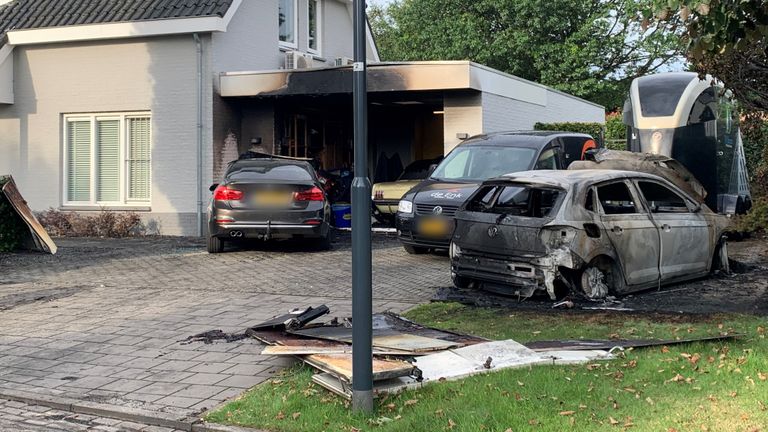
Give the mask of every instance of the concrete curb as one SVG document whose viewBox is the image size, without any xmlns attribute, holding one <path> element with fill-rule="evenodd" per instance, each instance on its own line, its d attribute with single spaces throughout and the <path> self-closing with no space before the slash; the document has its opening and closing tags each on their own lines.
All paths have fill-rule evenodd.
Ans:
<svg viewBox="0 0 768 432">
<path fill-rule="evenodd" d="M 16 390 L 0 389 L 0 399 L 47 407 L 64 411 L 103 417 L 149 425 L 169 428 L 191 432 L 260 432 L 253 429 L 182 420 L 172 414 L 92 402 L 75 399 Z"/>
</svg>

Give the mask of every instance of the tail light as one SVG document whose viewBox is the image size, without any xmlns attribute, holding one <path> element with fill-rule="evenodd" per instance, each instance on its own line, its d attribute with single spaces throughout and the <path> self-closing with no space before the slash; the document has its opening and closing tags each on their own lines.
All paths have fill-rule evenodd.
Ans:
<svg viewBox="0 0 768 432">
<path fill-rule="evenodd" d="M 216 201 L 238 201 L 242 199 L 244 195 L 242 191 L 229 188 L 229 187 L 224 185 L 220 185 L 214 190 L 213 199 Z"/>
<path fill-rule="evenodd" d="M 320 188 L 316 187 L 303 191 L 298 192 L 294 192 L 294 201 L 324 201 L 325 197 L 324 192 Z"/>
</svg>

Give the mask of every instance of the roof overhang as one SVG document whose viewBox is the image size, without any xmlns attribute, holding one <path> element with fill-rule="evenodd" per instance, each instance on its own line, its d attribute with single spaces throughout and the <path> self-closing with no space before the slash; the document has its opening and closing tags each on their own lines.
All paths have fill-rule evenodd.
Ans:
<svg viewBox="0 0 768 432">
<path fill-rule="evenodd" d="M 224 17 L 213 16 L 207 17 L 175 18 L 139 21 L 65 26 L 34 29 L 28 29 L 12 30 L 7 32 L 8 45 L 25 45 L 98 40 L 131 38 L 183 34 L 215 32 L 226 32 L 229 23 L 243 0 L 234 0 Z"/>
<path fill-rule="evenodd" d="M 376 63 L 368 65 L 368 92 L 433 91 L 474 90 L 506 97 L 542 106 L 547 106 L 548 92 L 562 92 L 468 61 L 435 61 L 429 62 Z M 341 93 L 352 93 L 352 66 L 329 68 L 244 72 L 227 72 L 220 75 L 220 88 L 222 97 L 258 97 L 304 95 L 319 95 Z M 562 93 L 565 95 L 602 108 L 596 104 Z"/>
</svg>

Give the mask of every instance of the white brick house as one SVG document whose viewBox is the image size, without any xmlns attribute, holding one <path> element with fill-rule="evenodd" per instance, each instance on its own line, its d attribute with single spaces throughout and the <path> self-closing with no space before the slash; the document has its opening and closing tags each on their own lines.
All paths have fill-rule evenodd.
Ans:
<svg viewBox="0 0 768 432">
<path fill-rule="evenodd" d="M 197 235 L 209 187 L 231 157 L 260 141 L 264 147 L 280 153 L 322 152 L 326 164 L 346 162 L 352 109 L 345 86 L 348 66 L 333 67 L 352 55 L 352 17 L 350 0 L 27 0 L 0 1 L 0 174 L 12 174 L 33 210 L 52 208 L 77 211 L 130 210 L 141 212 L 149 228 L 166 235 Z M 455 136 L 504 129 L 530 128 L 537 121 L 601 121 L 603 107 L 467 62 L 433 63 L 452 66 L 459 75 L 467 71 L 466 82 L 435 81 L 437 85 L 384 83 L 372 67 L 369 80 L 377 91 L 372 98 L 372 126 L 372 153 L 398 152 L 405 161 L 448 150 L 459 140 Z M 430 63 L 379 66 L 384 74 L 398 67 L 423 73 L 430 82 Z M 284 93 L 286 73 L 308 77 L 306 86 Z M 322 73 L 342 73 L 341 88 L 323 89 Z M 300 71 L 285 71 L 287 55 L 307 68 Z M 418 106 L 418 120 L 398 121 L 400 108 L 407 117 Z M 374 42 L 369 38 L 369 61 L 379 61 Z"/>
</svg>

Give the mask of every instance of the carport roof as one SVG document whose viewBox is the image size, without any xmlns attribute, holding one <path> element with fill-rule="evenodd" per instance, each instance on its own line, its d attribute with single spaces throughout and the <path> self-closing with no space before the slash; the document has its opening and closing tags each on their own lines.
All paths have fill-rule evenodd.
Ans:
<svg viewBox="0 0 768 432">
<path fill-rule="evenodd" d="M 547 92 L 554 92 L 600 108 L 602 106 L 537 83 L 533 82 L 469 61 L 427 61 L 423 62 L 406 62 L 376 63 L 368 65 L 368 92 L 436 91 L 455 90 L 474 90 L 498 95 L 542 106 L 547 106 Z M 352 93 L 352 66 L 331 67 L 290 70 L 227 72 L 220 74 L 220 83 L 221 95 L 225 97 L 253 97 L 315 95 L 342 93 Z"/>
</svg>

